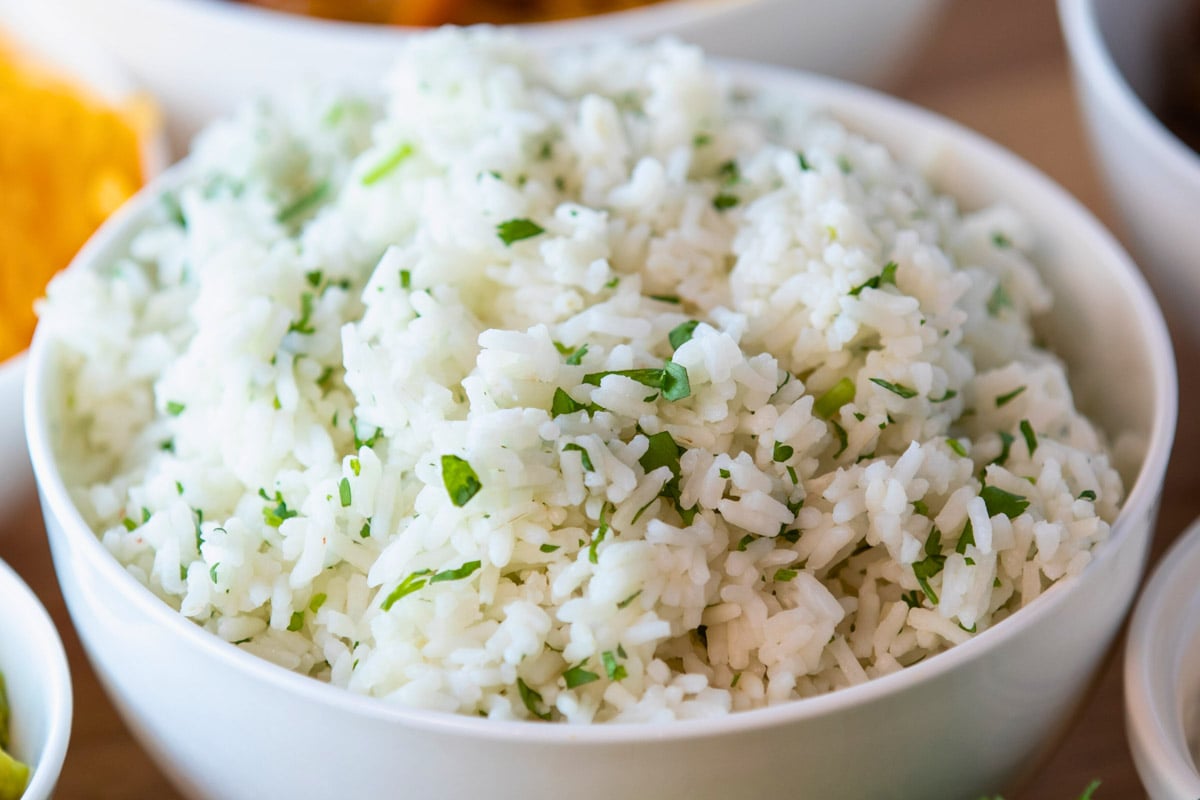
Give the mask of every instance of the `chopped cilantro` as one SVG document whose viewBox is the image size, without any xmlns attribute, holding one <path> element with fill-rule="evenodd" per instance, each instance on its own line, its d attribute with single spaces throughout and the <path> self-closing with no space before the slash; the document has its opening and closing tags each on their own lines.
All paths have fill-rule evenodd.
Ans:
<svg viewBox="0 0 1200 800">
<path fill-rule="evenodd" d="M 674 361 L 667 361 L 664 365 L 661 384 L 661 390 L 664 398 L 672 402 L 679 401 L 691 395 L 691 389 L 687 369 Z"/>
<path fill-rule="evenodd" d="M 510 246 L 515 242 L 535 237 L 545 232 L 544 228 L 528 219 L 518 218 L 499 223 L 496 228 L 498 236 L 506 246 Z"/>
<path fill-rule="evenodd" d="M 269 526 L 278 529 L 285 520 L 298 516 L 298 512 L 293 511 L 289 509 L 280 492 L 277 491 L 273 499 L 276 504 L 274 507 L 268 506 L 263 508 L 262 512 L 265 523 Z M 273 500 L 264 491 L 260 489 L 259 495 L 269 501 Z"/>
<path fill-rule="evenodd" d="M 979 496 L 984 500 L 989 516 L 994 516 L 998 514 L 1003 514 L 1011 519 L 1015 518 L 1025 511 L 1029 505 L 1029 501 L 1023 497 L 990 485 L 982 488 Z"/>
<path fill-rule="evenodd" d="M 946 558 L 940 551 L 941 533 L 935 526 L 930 533 L 925 545 L 924 550 L 926 557 L 912 565 L 915 577 L 927 597 L 936 605 L 939 601 L 936 593 L 929 583 L 929 579 L 937 575 L 943 568 Z"/>
<path fill-rule="evenodd" d="M 323 593 L 316 593 L 310 600 L 308 608 L 315 614 L 323 606 L 327 599 L 327 594 Z"/>
<path fill-rule="evenodd" d="M 481 561 L 476 560 L 463 563 L 459 568 L 441 571 L 429 578 L 429 584 L 465 579 L 481 568 Z"/>
<path fill-rule="evenodd" d="M 869 288 L 874 289 L 878 289 L 886 285 L 896 285 L 896 281 L 895 277 L 899 265 L 894 261 L 889 261 L 883 267 L 880 274 L 873 277 L 861 284 L 853 288 L 849 292 L 850 296 L 859 296 L 863 290 Z"/>
<path fill-rule="evenodd" d="M 351 488 L 348 478 L 343 477 L 339 484 L 339 497 L 342 508 L 350 506 L 352 501 Z"/>
<path fill-rule="evenodd" d="M 901 384 L 897 384 L 878 378 L 869 378 L 871 382 L 905 399 L 910 399 L 917 396 L 917 392 L 910 388 Z"/>
<path fill-rule="evenodd" d="M 999 249 L 1007 249 L 1012 247 L 1012 241 L 1007 236 L 1000 232 L 994 232 L 991 238 L 993 245 Z"/>
<path fill-rule="evenodd" d="M 305 612 L 302 610 L 293 613 L 286 630 L 294 632 L 299 631 L 304 627 Z"/>
<path fill-rule="evenodd" d="M 519 694 L 523 703 L 529 712 L 536 717 L 544 721 L 550 721 L 551 715 L 549 711 L 541 711 L 538 707 L 544 703 L 542 696 L 538 692 L 531 688 L 518 676 L 517 681 Z"/>
<path fill-rule="evenodd" d="M 780 569 L 775 572 L 774 579 L 775 582 L 787 582 L 793 580 L 798 575 L 798 571 L 794 569 Z"/>
<path fill-rule="evenodd" d="M 371 520 L 365 520 L 359 534 L 360 538 L 365 539 L 371 537 Z"/>
<path fill-rule="evenodd" d="M 731 477 L 731 473 L 728 469 L 720 468 L 718 471 L 719 476 L 724 479 L 728 479 Z"/>
<path fill-rule="evenodd" d="M 323 181 L 279 211 L 276 218 L 279 223 L 285 223 L 302 216 L 316 208 L 329 192 L 330 186 L 327 181 Z"/>
<path fill-rule="evenodd" d="M 356 457 L 352 457 L 349 463 L 353 474 L 357 477 L 361 475 L 361 464 L 360 460 Z"/>
<path fill-rule="evenodd" d="M 602 505 L 598 521 L 599 525 L 596 533 L 593 537 L 588 549 L 588 555 L 589 561 L 593 564 L 598 564 L 598 547 L 605 538 L 609 529 L 609 525 L 606 518 L 611 508 L 609 502 Z"/>
<path fill-rule="evenodd" d="M 834 453 L 833 457 L 837 458 L 848 448 L 848 437 L 844 428 L 837 421 L 831 421 L 830 423 L 839 442 L 840 446 L 838 450 Z"/>
<path fill-rule="evenodd" d="M 930 402 L 935 403 L 942 403 L 950 400 L 957 396 L 957 391 L 951 389 L 947 389 L 942 397 L 938 398 L 930 398 Z"/>
<path fill-rule="evenodd" d="M 594 467 L 587 450 L 579 444 L 574 443 L 570 443 L 564 446 L 563 451 L 566 452 L 570 451 L 579 452 L 583 468 L 588 471 L 594 471 Z"/>
<path fill-rule="evenodd" d="M 986 307 L 990 316 L 998 316 L 1002 309 L 1013 307 L 1013 303 L 1002 283 L 998 283 L 990 296 Z"/>
<path fill-rule="evenodd" d="M 290 333 L 294 332 L 303 335 L 310 335 L 314 333 L 315 329 L 312 325 L 311 319 L 314 309 L 314 303 L 315 297 L 311 292 L 306 292 L 301 295 L 301 314 L 300 318 L 290 324 L 287 332 Z"/>
<path fill-rule="evenodd" d="M 1011 446 L 1014 441 L 1014 436 L 1002 430 L 998 435 L 1001 440 L 1002 446 L 1001 452 L 992 463 L 1003 466 L 1006 462 L 1010 454 Z"/>
<path fill-rule="evenodd" d="M 714 208 L 719 211 L 723 211 L 737 206 L 740 201 L 736 195 L 725 193 L 720 193 L 714 197 L 712 203 Z"/>
<path fill-rule="evenodd" d="M 736 160 L 730 160 L 723 163 L 719 166 L 717 176 L 723 183 L 727 185 L 735 183 L 740 180 L 740 170 Z"/>
<path fill-rule="evenodd" d="M 411 144 L 403 143 L 396 147 L 363 175 L 361 182 L 363 186 L 370 186 L 378 182 L 391 173 L 414 153 Z"/>
<path fill-rule="evenodd" d="M 1097 494 L 1091 490 L 1085 490 L 1079 494 L 1078 499 L 1092 501 L 1094 502 L 1097 498 Z"/>
<path fill-rule="evenodd" d="M 186 407 L 185 404 L 174 401 L 168 401 L 166 405 L 166 409 L 169 415 L 174 416 L 178 416 L 182 414 Z"/>
<path fill-rule="evenodd" d="M 591 683 L 599 679 L 599 675 L 593 672 L 584 669 L 582 664 L 564 671 L 563 676 L 567 689 L 573 689 Z"/>
<path fill-rule="evenodd" d="M 574 413 L 587 410 L 587 406 L 574 400 L 561 388 L 556 388 L 552 401 L 551 414 L 552 417 L 557 417 L 561 415 Z"/>
<path fill-rule="evenodd" d="M 1029 455 L 1032 457 L 1038 446 L 1038 440 L 1030 422 L 1026 419 L 1022 419 L 1019 426 L 1021 432 L 1023 436 L 1028 449 Z"/>
<path fill-rule="evenodd" d="M 1016 389 L 1003 395 L 997 396 L 995 399 L 995 406 L 998 408 L 1006 405 L 1026 390 L 1027 386 L 1021 386 Z"/>
<path fill-rule="evenodd" d="M 539 550 L 543 553 L 552 553 L 560 549 L 561 545 L 547 544 L 541 544 Z"/>
<path fill-rule="evenodd" d="M 751 543 L 758 537 L 753 534 L 747 533 L 739 540 L 736 546 L 736 550 L 739 552 L 744 552 Z"/>
<path fill-rule="evenodd" d="M 412 280 L 411 272 L 408 270 L 399 270 L 399 279 L 401 288 L 407 290 L 411 288 Z"/>
<path fill-rule="evenodd" d="M 960 441 L 956 438 L 948 437 L 946 440 L 947 445 L 955 453 L 962 457 L 968 457 L 968 452 Z"/>
<path fill-rule="evenodd" d="M 812 167 L 806 158 L 803 152 L 798 152 L 797 157 L 800 168 L 803 171 L 811 171 Z"/>
<path fill-rule="evenodd" d="M 926 503 L 922 500 L 917 500 L 912 503 L 915 513 L 928 517 L 930 511 Z"/>
<path fill-rule="evenodd" d="M 681 304 L 681 299 L 675 295 L 661 295 L 655 294 L 653 295 L 649 295 L 649 298 L 659 302 L 676 305 Z"/>
<path fill-rule="evenodd" d="M 671 330 L 668 335 L 668 340 L 673 349 L 677 349 L 690 340 L 699 322 L 695 320 L 689 320 L 682 323 Z"/>
<path fill-rule="evenodd" d="M 587 354 L 589 347 L 587 343 L 584 343 L 583 345 L 569 353 L 565 360 L 565 364 L 573 366 L 577 366 L 581 364 L 582 360 Z"/>
<path fill-rule="evenodd" d="M 455 455 L 442 455 L 441 460 L 443 482 L 453 504 L 457 507 L 463 507 L 483 488 L 478 476 L 469 463 L 465 460 Z"/>
<path fill-rule="evenodd" d="M 786 444 L 779 442 L 775 442 L 773 452 L 773 460 L 776 462 L 784 462 L 791 458 L 794 454 L 794 448 Z"/>
<path fill-rule="evenodd" d="M 966 553 L 967 546 L 976 545 L 973 532 L 973 526 L 969 518 L 968 519 L 960 536 L 955 548 L 955 552 L 961 555 Z"/>
<path fill-rule="evenodd" d="M 627 672 L 625 667 L 617 662 L 615 654 L 611 651 L 604 651 L 602 654 L 602 660 L 607 674 L 610 680 L 615 681 L 619 681 L 627 677 Z"/>
<path fill-rule="evenodd" d="M 381 605 L 382 610 L 386 612 L 398 601 L 404 597 L 424 587 L 428 581 L 428 577 L 433 571 L 429 569 L 422 569 L 412 573 L 402 580 L 385 599 Z"/>
</svg>

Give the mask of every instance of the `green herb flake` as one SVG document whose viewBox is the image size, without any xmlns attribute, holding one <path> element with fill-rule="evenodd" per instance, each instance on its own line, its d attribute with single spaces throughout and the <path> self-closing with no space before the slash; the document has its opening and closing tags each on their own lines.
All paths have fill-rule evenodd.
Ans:
<svg viewBox="0 0 1200 800">
<path fill-rule="evenodd" d="M 293 511 L 289 509 L 280 492 L 276 491 L 273 501 L 277 504 L 273 507 L 270 506 L 264 507 L 262 514 L 265 522 L 268 526 L 278 529 L 285 520 L 298 516 L 298 512 Z M 269 501 L 273 500 L 264 491 L 260 489 L 259 495 Z"/>
<path fill-rule="evenodd" d="M 300 318 L 290 324 L 287 332 L 290 333 L 294 332 L 303 335 L 310 335 L 314 333 L 315 329 L 311 323 L 311 319 L 314 309 L 315 296 L 311 292 L 306 292 L 301 295 L 301 314 Z"/>
<path fill-rule="evenodd" d="M 798 152 L 797 157 L 799 166 L 802 171 L 812 171 L 813 168 L 806 158 L 804 152 Z"/>
<path fill-rule="evenodd" d="M 998 283 L 990 296 L 986 306 L 989 315 L 994 317 L 999 315 L 1003 309 L 1013 307 L 1012 300 L 1001 283 Z"/>
<path fill-rule="evenodd" d="M 574 443 L 569 443 L 562 448 L 564 452 L 579 452 L 583 468 L 589 472 L 594 471 L 594 467 L 587 450 L 581 445 Z"/>
<path fill-rule="evenodd" d="M 169 415 L 177 417 L 183 413 L 186 407 L 185 404 L 175 401 L 168 401 L 166 405 L 166 410 Z"/>
<path fill-rule="evenodd" d="M 332 366 L 326 366 L 316 380 L 316 384 L 323 389 L 327 388 L 328 384 L 332 377 L 334 371 Z"/>
<path fill-rule="evenodd" d="M 736 160 L 730 160 L 723 163 L 719 166 L 717 176 L 724 184 L 729 185 L 740 181 L 740 170 Z"/>
<path fill-rule="evenodd" d="M 897 384 L 878 378 L 869 378 L 871 382 L 905 399 L 910 399 L 917 396 L 917 392 L 910 388 L 901 384 Z"/>
<path fill-rule="evenodd" d="M 511 246 L 513 243 L 538 236 L 545 232 L 544 228 L 528 219 L 522 218 L 516 218 L 500 223 L 496 228 L 498 236 L 506 246 Z"/>
<path fill-rule="evenodd" d="M 428 569 L 422 569 L 412 573 L 402 580 L 385 599 L 381 605 L 382 610 L 386 612 L 398 601 L 404 597 L 417 591 L 425 586 L 432 571 Z"/>
<path fill-rule="evenodd" d="M 547 544 L 541 544 L 539 550 L 543 553 L 552 553 L 560 549 L 561 545 Z"/>
<path fill-rule="evenodd" d="M 184 488 L 181 482 L 175 480 L 175 487 L 178 495 L 182 496 L 184 493 Z"/>
<path fill-rule="evenodd" d="M 930 398 L 930 403 L 941 403 L 946 402 L 956 397 L 957 397 L 957 391 L 951 389 L 947 389 L 943 396 L 939 398 Z"/>
<path fill-rule="evenodd" d="M 740 201 L 737 196 L 727 193 L 720 193 L 714 197 L 712 203 L 714 208 L 718 211 L 724 211 L 737 206 Z"/>
<path fill-rule="evenodd" d="M 286 223 L 303 216 L 313 210 L 323 201 L 330 191 L 330 185 L 328 181 L 323 181 L 317 185 L 310 191 L 296 199 L 279 211 L 276 218 L 279 223 Z"/>
<path fill-rule="evenodd" d="M 350 507 L 352 500 L 351 487 L 348 478 L 343 477 L 339 484 L 339 498 L 342 507 Z"/>
<path fill-rule="evenodd" d="M 779 534 L 779 537 L 792 544 L 797 543 L 800 537 L 800 531 L 796 529 L 790 529 L 792 530 L 787 530 Z"/>
<path fill-rule="evenodd" d="M 898 269 L 898 264 L 894 261 L 889 261 L 883 267 L 880 274 L 869 279 L 863 283 L 851 289 L 849 293 L 850 296 L 859 296 L 864 289 L 879 289 L 886 285 L 896 285 L 896 273 Z"/>
<path fill-rule="evenodd" d="M 349 463 L 353 474 L 357 477 L 361 475 L 361 464 L 360 460 L 356 457 L 352 457 Z"/>
<path fill-rule="evenodd" d="M 631 595 L 618 603 L 617 605 L 618 609 L 626 609 L 635 599 L 641 595 L 643 590 L 639 589 Z"/>
<path fill-rule="evenodd" d="M 463 507 L 483 488 L 478 476 L 469 463 L 465 460 L 455 455 L 442 455 L 441 462 L 443 481 L 452 502 L 456 507 Z"/>
<path fill-rule="evenodd" d="M 915 513 L 928 517 L 930 512 L 927 504 L 922 500 L 917 500 L 912 503 Z"/>
<path fill-rule="evenodd" d="M 838 155 L 837 162 L 840 170 L 845 174 L 849 174 L 853 169 L 852 163 L 850 161 L 845 155 Z"/>
<path fill-rule="evenodd" d="M 946 440 L 947 446 L 958 455 L 965 458 L 968 457 L 968 453 L 963 444 L 957 438 L 948 437 Z"/>
<path fill-rule="evenodd" d="M 1032 457 L 1038 446 L 1038 440 L 1030 422 L 1026 419 L 1022 419 L 1019 426 L 1021 433 L 1024 438 L 1030 456 Z"/>
<path fill-rule="evenodd" d="M 799 485 L 798 476 L 793 466 L 789 465 L 785 467 L 790 479 L 794 485 Z"/>
<path fill-rule="evenodd" d="M 542 696 L 536 691 L 528 686 L 519 676 L 517 679 L 518 690 L 521 700 L 529 712 L 534 716 L 544 721 L 550 721 L 551 715 L 549 711 L 542 711 L 539 707 L 544 704 Z"/>
<path fill-rule="evenodd" d="M 780 569 L 775 572 L 774 579 L 775 582 L 788 582 L 794 579 L 798 575 L 798 571 L 794 569 Z"/>
<path fill-rule="evenodd" d="M 365 539 L 371 537 L 371 520 L 366 520 L 363 525 L 359 532 L 360 538 Z"/>
<path fill-rule="evenodd" d="M 940 601 L 929 583 L 930 579 L 942 571 L 946 558 L 940 551 L 941 532 L 934 526 L 926 542 L 924 549 L 926 556 L 923 560 L 916 562 L 912 565 L 915 576 L 922 590 L 935 606 Z"/>
<path fill-rule="evenodd" d="M 1012 434 L 1002 431 L 997 433 L 1001 441 L 1002 447 L 1001 452 L 992 463 L 1002 466 L 1006 463 L 1009 457 L 1012 445 L 1015 440 Z"/>
<path fill-rule="evenodd" d="M 979 496 L 984 500 L 989 516 L 994 516 L 1002 513 L 1010 519 L 1015 518 L 1025 511 L 1030 503 L 1026 498 L 989 485 L 982 488 Z"/>
<path fill-rule="evenodd" d="M 999 408 L 1004 406 L 1027 390 L 1027 386 L 1021 386 L 1016 389 L 1003 395 L 997 396 L 995 399 L 995 406 Z"/>
<path fill-rule="evenodd" d="M 1097 498 L 1097 494 L 1092 490 L 1085 490 L 1080 493 L 1077 499 L 1090 501 L 1094 502 Z"/>
<path fill-rule="evenodd" d="M 682 323 L 671 330 L 668 335 L 668 340 L 672 348 L 676 350 L 692 338 L 695 330 L 698 326 L 699 322 L 695 320 L 689 320 Z"/>
<path fill-rule="evenodd" d="M 728 469 L 720 468 L 718 471 L 719 476 L 724 479 L 728 479 L 731 477 L 731 473 Z"/>
<path fill-rule="evenodd" d="M 309 610 L 315 614 L 323 606 L 327 599 L 327 594 L 323 593 L 318 593 L 313 595 L 308 605 Z"/>
<path fill-rule="evenodd" d="M 743 672 L 738 672 L 734 673 L 730 683 L 730 689 L 735 688 L 739 682 Z"/>
<path fill-rule="evenodd" d="M 598 548 L 600 544 L 605 538 L 609 529 L 609 525 L 607 521 L 607 514 L 610 513 L 611 506 L 607 502 L 602 505 L 599 517 L 597 530 L 588 548 L 588 558 L 590 563 L 594 564 L 598 564 Z"/>
<path fill-rule="evenodd" d="M 991 237 L 991 240 L 994 246 L 999 249 L 1007 249 L 1012 247 L 1012 241 L 1004 234 L 1000 232 L 994 232 Z"/>
<path fill-rule="evenodd" d="M 462 580 L 472 575 L 481 568 L 481 561 L 476 560 L 463 563 L 459 568 L 441 571 L 429 578 L 429 584 L 451 581 Z"/>
<path fill-rule="evenodd" d="M 776 462 L 784 462 L 791 458 L 794 454 L 794 448 L 786 444 L 779 442 L 775 442 L 773 450 L 773 460 Z"/>
<path fill-rule="evenodd" d="M 968 547 L 976 544 L 973 532 L 973 526 L 969 518 L 968 519 L 960 536 L 955 548 L 955 552 L 961 555 L 965 554 Z"/>
<path fill-rule="evenodd" d="M 664 367 L 661 382 L 661 390 L 664 398 L 672 402 L 678 401 L 687 398 L 691 393 L 690 382 L 686 368 L 673 361 L 666 361 Z"/>
<path fill-rule="evenodd" d="M 666 295 L 654 294 L 649 296 L 650 299 L 660 302 L 675 305 L 681 304 L 681 299 L 675 295 Z"/>
<path fill-rule="evenodd" d="M 361 182 L 363 186 L 370 186 L 377 183 L 391 173 L 405 161 L 413 155 L 414 151 L 413 147 L 407 143 L 402 143 L 396 147 L 363 175 Z"/>
<path fill-rule="evenodd" d="M 599 679 L 599 675 L 593 672 L 583 669 L 581 665 L 566 670 L 563 674 L 567 689 L 574 689 L 593 682 Z"/>
<path fill-rule="evenodd" d="M 587 406 L 574 400 L 571 396 L 561 388 L 556 388 L 552 401 L 551 412 L 552 419 L 562 415 L 575 413 L 587 410 Z"/>
<path fill-rule="evenodd" d="M 693 138 L 693 147 L 697 148 L 706 146 L 712 143 L 712 135 L 705 133 L 698 133 Z"/>
<path fill-rule="evenodd" d="M 745 552 L 748 546 L 755 541 L 758 537 L 753 534 L 748 533 L 743 536 L 736 545 L 736 550 L 739 552 Z"/>
<path fill-rule="evenodd" d="M 585 343 L 573 351 L 566 357 L 565 362 L 567 365 L 576 366 L 580 365 L 587 353 L 589 348 L 587 343 Z"/>
<path fill-rule="evenodd" d="M 1094 794 L 1101 784 L 1100 779 L 1095 779 L 1086 787 L 1083 793 L 1078 800 L 1092 800 Z"/>
<path fill-rule="evenodd" d="M 412 283 L 412 278 L 410 270 L 403 269 L 399 271 L 400 288 L 407 290 L 411 289 Z"/>
<path fill-rule="evenodd" d="M 297 632 L 303 628 L 305 619 L 305 612 L 303 610 L 292 613 L 287 629 L 288 631 Z"/>
<path fill-rule="evenodd" d="M 833 454 L 833 458 L 838 458 L 848 448 L 848 437 L 844 428 L 837 421 L 831 421 L 830 423 L 834 430 L 835 435 L 840 445 L 838 450 Z"/>
<path fill-rule="evenodd" d="M 617 662 L 615 654 L 611 651 L 604 651 L 602 654 L 602 660 L 607 674 L 610 680 L 615 681 L 619 681 L 627 677 L 627 672 L 625 667 Z"/>
</svg>

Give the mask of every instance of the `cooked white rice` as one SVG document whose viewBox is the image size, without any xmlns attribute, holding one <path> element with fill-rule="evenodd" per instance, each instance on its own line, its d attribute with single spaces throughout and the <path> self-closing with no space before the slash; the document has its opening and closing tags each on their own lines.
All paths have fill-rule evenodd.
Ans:
<svg viewBox="0 0 1200 800">
<path fill-rule="evenodd" d="M 694 49 L 671 43 L 544 55 L 496 34 L 437 33 L 411 43 L 379 99 L 311 94 L 247 109 L 203 134 L 184 180 L 119 261 L 57 279 L 41 312 L 67 364 L 60 454 L 77 502 L 110 551 L 157 594 L 211 633 L 289 669 L 401 704 L 491 717 L 630 722 L 707 716 L 815 695 L 893 672 L 973 637 L 1088 565 L 1092 546 L 1106 538 L 1124 491 L 1095 430 L 1075 410 L 1062 364 L 1034 344 L 1029 318 L 1050 308 L 1050 297 L 1026 255 L 1032 234 L 1015 212 L 1000 207 L 964 214 L 883 149 L 793 99 L 740 93 Z"/>
</svg>

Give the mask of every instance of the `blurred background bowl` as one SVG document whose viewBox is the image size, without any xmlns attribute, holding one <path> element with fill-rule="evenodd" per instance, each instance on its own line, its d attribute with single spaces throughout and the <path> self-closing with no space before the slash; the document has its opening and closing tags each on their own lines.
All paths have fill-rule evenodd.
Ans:
<svg viewBox="0 0 1200 800">
<path fill-rule="evenodd" d="M 1200 522 L 1196 522 L 1168 552 L 1143 593 L 1130 625 L 1124 668 L 1127 732 L 1137 769 L 1151 800 L 1171 800 L 1200 797 L 1200 775 L 1195 757 L 1200 751 Z"/>
<path fill-rule="evenodd" d="M 134 76 L 154 93 L 167 112 L 171 142 L 180 154 L 201 125 L 249 98 L 306 80 L 376 83 L 391 65 L 398 42 L 420 29 L 315 19 L 217 0 L 41 0 L 45 10 L 57 17 L 75 19 L 128 66 Z M 700 44 L 712 54 L 799 67 L 855 82 L 878 85 L 898 75 L 931 25 L 944 0 L 838 0 L 666 0 L 639 8 L 560 21 L 521 25 L 522 33 L 535 43 L 573 46 L 612 36 L 646 39 L 669 34 Z"/>
<path fill-rule="evenodd" d="M 32 768 L 30 782 L 21 800 L 47 800 L 52 794 L 66 754 L 72 719 L 72 696 L 70 676 L 64 650 L 52 621 L 37 598 L 8 565 L 0 560 L 0 673 L 4 675 L 11 712 L 11 754 Z"/>
<path fill-rule="evenodd" d="M 101 48 L 79 33 L 75 26 L 47 18 L 37 5 L 10 0 L 0 0 L 0 36 L 9 37 L 21 48 L 99 98 L 115 106 L 131 103 L 138 96 L 133 84 L 119 66 Z M 24 439 L 21 395 L 26 358 L 23 353 L 0 362 L 0 513 L 7 513 L 18 505 L 17 501 L 33 492 L 33 479 Z M 143 174 L 148 178 L 160 173 L 169 161 L 166 141 L 160 127 L 155 124 L 142 137 Z"/>
<path fill-rule="evenodd" d="M 1186 36 L 1190 35 L 1193 100 L 1200 116 L 1200 6 L 1193 0 L 1059 0 L 1058 7 L 1072 63 L 1076 87 L 1097 162 L 1132 246 L 1170 318 L 1180 322 L 1180 332 L 1195 346 L 1200 340 L 1200 250 L 1200 157 L 1155 115 L 1163 109 L 1170 81 L 1183 79 L 1183 65 L 1171 61 L 1170 55 L 1189 46 Z"/>
<path fill-rule="evenodd" d="M 811 76 L 742 65 L 735 73 L 744 85 L 787 91 L 825 109 L 915 166 L 969 210 L 1000 200 L 1021 210 L 1037 232 L 1036 258 L 1057 299 L 1055 311 L 1039 321 L 1039 332 L 1068 363 L 1079 407 L 1119 439 L 1129 496 L 1108 540 L 1079 579 L 1062 583 L 975 639 L 900 672 L 832 694 L 721 718 L 664 724 L 575 726 L 485 720 L 398 707 L 288 672 L 220 640 L 172 610 L 135 579 L 105 549 L 74 508 L 56 462 L 50 401 L 61 384 L 56 351 L 42 333 L 34 339 L 26 397 L 27 429 L 55 565 L 76 628 L 102 680 L 131 729 L 185 795 L 195 798 L 389 796 L 400 786 L 451 797 L 689 798 L 797 796 L 820 798 L 989 796 L 1031 772 L 1065 729 L 1129 608 L 1144 567 L 1176 419 L 1176 376 L 1163 318 L 1138 271 L 1110 235 L 1071 197 L 1020 159 L 950 122 L 873 92 Z M 121 255 L 152 212 L 158 195 L 181 181 L 186 164 L 165 175 L 109 221 L 78 257 L 72 269 L 95 269 Z"/>
</svg>

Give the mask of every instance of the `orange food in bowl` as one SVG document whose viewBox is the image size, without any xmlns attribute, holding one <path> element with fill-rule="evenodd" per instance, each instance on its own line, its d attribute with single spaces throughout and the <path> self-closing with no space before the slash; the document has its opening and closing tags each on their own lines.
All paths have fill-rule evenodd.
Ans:
<svg viewBox="0 0 1200 800">
<path fill-rule="evenodd" d="M 449 23 L 466 25 L 479 23 L 514 24 L 572 18 L 619 11 L 650 4 L 660 0 L 242 0 L 249 3 L 281 11 L 343 21 L 418 26 L 429 26 Z"/>
<path fill-rule="evenodd" d="M 100 223 L 139 188 L 143 181 L 139 135 L 141 110 L 112 108 L 0 37 L 0 165 L 0 362 L 26 349 L 35 326 L 34 301 L 41 296 L 50 278 L 65 266 Z"/>
</svg>

